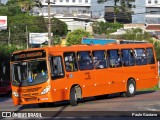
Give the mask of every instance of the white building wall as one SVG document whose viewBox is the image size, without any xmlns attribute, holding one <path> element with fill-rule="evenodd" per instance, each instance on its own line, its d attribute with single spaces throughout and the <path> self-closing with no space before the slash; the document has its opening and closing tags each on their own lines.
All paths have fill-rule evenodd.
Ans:
<svg viewBox="0 0 160 120">
<path fill-rule="evenodd" d="M 51 4 L 52 7 L 52 5 L 55 6 L 60 6 L 58 5 L 65 6 L 90 6 L 91 0 L 67 0 L 69 1 L 65 0 L 49 0 L 52 2 L 50 3 L 55 3 L 55 4 Z M 49 4 L 45 1 L 47 0 L 40 0 L 42 1 L 42 5 L 47 5 Z M 74 1 L 75 1 L 75 2 L 74 3 Z"/>
<path fill-rule="evenodd" d="M 160 0 L 136 0 L 136 3 L 135 1 L 136 8 L 133 9 L 134 13 L 132 16 L 132 23 L 141 23 L 146 24 L 144 23 L 153 24 L 160 24 Z"/>
</svg>

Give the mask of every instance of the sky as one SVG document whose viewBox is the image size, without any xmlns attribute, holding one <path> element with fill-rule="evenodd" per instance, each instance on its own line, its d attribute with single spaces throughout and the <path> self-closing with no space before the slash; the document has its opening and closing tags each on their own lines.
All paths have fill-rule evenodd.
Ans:
<svg viewBox="0 0 160 120">
<path fill-rule="evenodd" d="M 2 3 L 5 3 L 9 0 L 1 0 Z"/>
</svg>

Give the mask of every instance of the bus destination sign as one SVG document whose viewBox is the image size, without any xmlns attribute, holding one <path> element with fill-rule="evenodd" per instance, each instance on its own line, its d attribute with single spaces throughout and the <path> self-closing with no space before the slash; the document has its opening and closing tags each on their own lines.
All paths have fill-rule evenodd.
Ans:
<svg viewBox="0 0 160 120">
<path fill-rule="evenodd" d="M 15 61 L 26 60 L 31 59 L 42 58 L 46 57 L 46 52 L 43 50 L 39 50 L 37 51 L 30 51 L 17 53 L 13 54 L 11 58 L 11 61 Z"/>
</svg>

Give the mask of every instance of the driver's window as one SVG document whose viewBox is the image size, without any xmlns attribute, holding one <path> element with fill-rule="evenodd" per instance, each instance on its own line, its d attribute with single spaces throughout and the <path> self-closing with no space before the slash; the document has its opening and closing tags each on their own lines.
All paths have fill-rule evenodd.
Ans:
<svg viewBox="0 0 160 120">
<path fill-rule="evenodd" d="M 54 78 L 60 78 L 64 77 L 64 71 L 62 61 L 62 57 L 60 56 L 53 56 L 55 57 L 51 57 L 51 70 L 52 74 L 51 72 L 52 78 L 56 79 Z"/>
</svg>

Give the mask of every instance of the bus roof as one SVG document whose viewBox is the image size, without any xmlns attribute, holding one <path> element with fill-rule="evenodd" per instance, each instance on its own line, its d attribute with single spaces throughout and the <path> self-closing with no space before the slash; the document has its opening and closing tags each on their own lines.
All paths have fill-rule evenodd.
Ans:
<svg viewBox="0 0 160 120">
<path fill-rule="evenodd" d="M 81 45 L 64 46 L 57 45 L 53 46 L 49 46 L 41 48 L 32 48 L 24 50 L 13 52 L 13 54 L 24 52 L 30 51 L 45 50 L 47 52 L 53 52 L 57 51 L 55 52 L 68 51 L 80 51 L 93 50 L 97 50 L 101 49 L 104 50 L 109 49 L 113 49 L 128 48 L 137 48 L 148 47 L 152 47 L 154 46 L 150 43 L 143 43 L 138 44 L 111 44 L 101 45 L 97 44 L 93 45 L 83 45 L 79 44 Z"/>
</svg>

